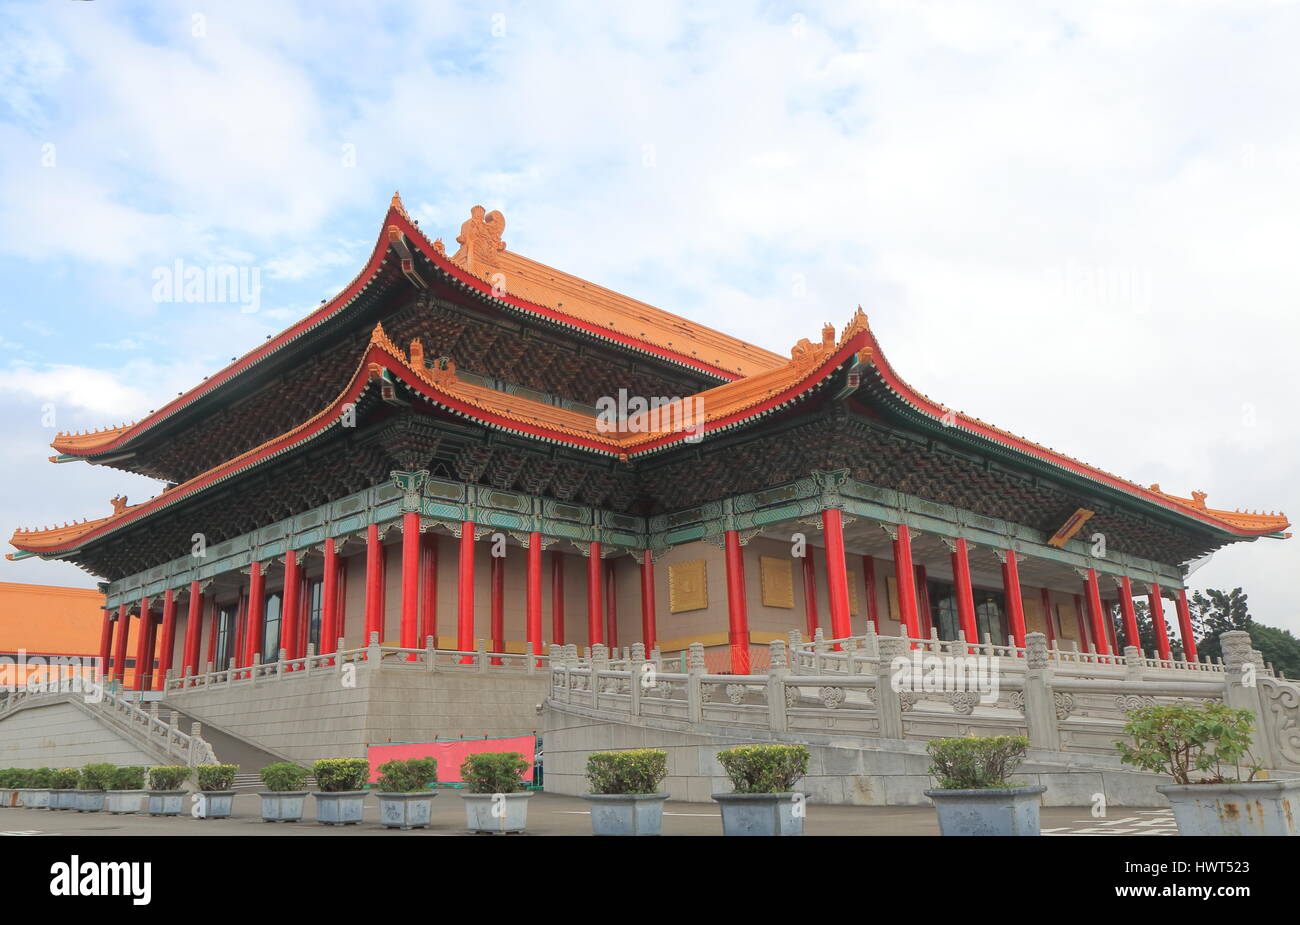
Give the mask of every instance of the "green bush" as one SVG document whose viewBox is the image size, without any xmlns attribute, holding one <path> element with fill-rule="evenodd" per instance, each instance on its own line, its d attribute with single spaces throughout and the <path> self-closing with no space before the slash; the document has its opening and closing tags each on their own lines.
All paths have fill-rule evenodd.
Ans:
<svg viewBox="0 0 1300 925">
<path fill-rule="evenodd" d="M 54 776 L 54 771 L 46 767 L 33 770 L 27 771 L 24 786 L 35 789 L 48 789 L 52 787 Z"/>
<path fill-rule="evenodd" d="M 78 769 L 72 768 L 63 768 L 52 771 L 51 785 L 51 789 L 68 790 L 77 789 L 80 776 Z"/>
<path fill-rule="evenodd" d="M 291 762 L 280 762 L 265 766 L 260 772 L 260 776 L 268 791 L 277 792 L 287 792 L 302 791 L 309 772 L 300 766 Z"/>
<path fill-rule="evenodd" d="M 339 792 L 360 790 L 366 785 L 370 773 L 368 760 L 359 758 L 333 758 L 316 761 L 313 766 L 313 772 L 320 792 Z"/>
<path fill-rule="evenodd" d="M 79 789 L 88 790 L 100 791 L 109 789 L 115 769 L 113 765 L 105 763 L 92 763 L 84 766 L 81 770 L 79 776 Z"/>
<path fill-rule="evenodd" d="M 116 791 L 145 790 L 146 768 L 136 766 L 114 768 L 109 780 L 109 785 L 107 789 Z"/>
<path fill-rule="evenodd" d="M 929 773 L 939 781 L 939 789 L 952 790 L 1003 789 L 1010 787 L 1008 779 L 1023 762 L 1029 741 L 1024 736 L 1005 736 L 985 737 L 969 736 L 965 737 L 934 739 L 927 744 L 927 751 L 932 760 Z"/>
<path fill-rule="evenodd" d="M 810 758 L 809 750 L 803 745 L 775 745 L 740 746 L 720 751 L 716 757 L 730 779 L 735 792 L 747 794 L 786 793 L 806 774 Z"/>
<path fill-rule="evenodd" d="M 8 768 L 0 771 L 0 789 L 18 789 L 26 786 L 25 782 L 28 773 L 23 769 Z"/>
<path fill-rule="evenodd" d="M 1201 704 L 1179 703 L 1143 707 L 1128 712 L 1124 733 L 1132 739 L 1132 744 L 1122 740 L 1116 742 L 1122 761 L 1148 771 L 1169 774 L 1177 785 L 1193 783 L 1192 774 L 1198 775 L 1196 783 L 1238 782 L 1243 766 L 1251 772 L 1245 780 L 1253 780 L 1262 768 L 1249 753 L 1255 716 L 1252 711 L 1233 709 L 1222 703 Z M 1236 773 L 1230 777 L 1224 773 L 1230 766 Z"/>
<path fill-rule="evenodd" d="M 654 749 L 634 749 L 614 752 L 596 752 L 589 755 L 586 768 L 586 774 L 592 794 L 657 794 L 659 786 L 667 775 L 667 752 Z"/>
<path fill-rule="evenodd" d="M 517 752 L 494 753 L 484 752 L 467 756 L 460 768 L 460 775 L 471 793 L 482 794 L 513 793 L 523 789 L 522 775 L 532 766 Z"/>
<path fill-rule="evenodd" d="M 184 781 L 189 777 L 190 768 L 182 766 L 160 766 L 149 769 L 149 777 L 150 789 L 157 791 L 175 791 L 180 789 Z"/>
<path fill-rule="evenodd" d="M 203 765 L 196 768 L 197 785 L 200 791 L 213 792 L 232 791 L 235 776 L 239 769 L 239 765 Z"/>
<path fill-rule="evenodd" d="M 423 791 L 436 781 L 437 769 L 437 760 L 433 758 L 414 758 L 404 760 L 396 759 L 383 763 L 378 769 L 380 774 L 377 784 L 378 791 L 386 793 L 409 793 Z"/>
</svg>

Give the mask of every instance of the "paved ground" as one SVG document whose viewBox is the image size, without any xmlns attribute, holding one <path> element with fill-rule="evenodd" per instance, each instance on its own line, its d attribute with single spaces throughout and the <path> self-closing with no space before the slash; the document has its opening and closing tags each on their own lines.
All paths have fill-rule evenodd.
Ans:
<svg viewBox="0 0 1300 925">
<path fill-rule="evenodd" d="M 363 824 L 334 828 L 314 823 L 313 799 L 308 798 L 306 822 L 290 824 L 261 822 L 258 796 L 244 793 L 235 797 L 235 817 L 227 820 L 200 820 L 187 816 L 172 818 L 11 808 L 0 809 L 0 835 L 17 836 L 64 835 L 85 836 L 108 835 L 267 835 L 389 835 L 393 837 L 417 837 L 433 835 L 465 835 L 465 817 L 460 798 L 452 791 L 443 791 L 434 801 L 433 824 L 428 830 L 386 830 L 378 824 L 377 802 L 368 798 Z M 939 835 L 933 807 L 862 807 L 809 805 L 805 833 L 809 835 Z M 1106 819 L 1094 819 L 1087 808 L 1043 808 L 1041 818 L 1043 836 L 1137 836 L 1177 834 L 1171 812 L 1166 809 L 1114 809 Z M 530 802 L 527 836 L 591 834 L 586 802 L 579 798 L 537 793 Z M 664 835 L 719 835 L 722 829 L 716 804 L 670 802 L 665 805 Z"/>
</svg>

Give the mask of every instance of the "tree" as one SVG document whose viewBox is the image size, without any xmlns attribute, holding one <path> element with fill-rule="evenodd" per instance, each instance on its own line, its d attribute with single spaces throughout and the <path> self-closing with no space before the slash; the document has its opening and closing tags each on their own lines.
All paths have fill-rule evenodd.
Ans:
<svg viewBox="0 0 1300 925">
<path fill-rule="evenodd" d="M 1146 601 L 1134 601 L 1134 607 L 1139 639 L 1139 645 L 1145 655 L 1155 657 L 1158 652 L 1154 621 L 1151 616 L 1149 605 Z M 1171 655 L 1175 658 L 1182 658 L 1182 645 L 1168 619 L 1164 618 L 1166 636 L 1170 643 Z M 1115 621 L 1117 639 L 1124 640 L 1123 645 L 1129 645 L 1124 629 L 1122 617 L 1117 617 Z"/>
<path fill-rule="evenodd" d="M 1221 633 L 1234 630 L 1250 631 L 1255 625 L 1248 611 L 1247 596 L 1239 586 L 1227 594 L 1217 589 L 1207 589 L 1204 594 L 1198 591 L 1193 594 L 1189 608 L 1191 613 L 1194 632 L 1198 637 L 1198 652 L 1213 659 L 1223 657 L 1219 637 Z"/>
<path fill-rule="evenodd" d="M 1252 622 L 1246 627 L 1252 638 L 1252 645 L 1262 653 L 1265 663 L 1272 665 L 1275 671 L 1284 674 L 1289 678 L 1300 678 L 1300 640 L 1288 631 Z"/>
</svg>

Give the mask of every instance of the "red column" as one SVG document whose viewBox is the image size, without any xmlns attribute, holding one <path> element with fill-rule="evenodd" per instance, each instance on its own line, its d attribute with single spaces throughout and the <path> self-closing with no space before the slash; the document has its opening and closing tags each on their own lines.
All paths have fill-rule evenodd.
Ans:
<svg viewBox="0 0 1300 925">
<path fill-rule="evenodd" d="M 1176 604 L 1182 642 L 1186 661 L 1197 661 L 1198 657 L 1190 611 L 1185 589 L 1179 589 Z"/>
<path fill-rule="evenodd" d="M 220 670 L 221 666 L 215 664 L 215 659 L 219 619 L 219 606 L 216 601 L 214 594 L 211 604 L 211 619 L 209 620 L 208 657 L 208 663 L 213 663 L 214 670 Z"/>
<path fill-rule="evenodd" d="M 866 600 L 866 613 L 875 631 L 879 633 L 878 609 L 875 568 L 875 559 L 871 556 L 862 556 L 862 561 Z"/>
<path fill-rule="evenodd" d="M 475 650 L 474 627 L 474 547 L 475 525 L 472 521 L 464 521 L 461 527 L 458 580 L 457 647 L 461 652 Z M 463 655 L 460 663 L 467 664 L 473 661 L 471 656 Z"/>
<path fill-rule="evenodd" d="M 245 666 L 252 666 L 254 655 L 260 655 L 264 663 L 268 659 L 267 653 L 262 653 L 265 591 L 265 580 L 259 563 L 254 561 L 251 566 L 246 624 L 247 628 L 245 639 Z"/>
<path fill-rule="evenodd" d="M 490 574 L 491 597 L 490 602 L 490 621 L 491 651 L 502 652 L 505 646 L 504 629 L 504 575 L 505 557 L 493 555 L 491 559 Z M 490 665 L 501 665 L 503 661 L 499 658 L 491 658 Z"/>
<path fill-rule="evenodd" d="M 383 624 L 383 583 L 382 560 L 384 553 L 379 538 L 377 525 L 371 524 L 367 529 L 366 570 L 366 585 L 364 619 L 364 636 L 361 645 L 369 645 L 372 633 L 379 633 L 382 642 Z"/>
<path fill-rule="evenodd" d="M 967 541 L 963 538 L 957 538 L 951 556 L 959 624 L 968 642 L 980 642 L 976 623 L 969 565 Z"/>
<path fill-rule="evenodd" d="M 1007 550 L 1002 567 L 1004 594 L 1007 606 L 1009 623 L 1015 645 L 1023 648 L 1026 644 L 1026 629 L 1020 581 L 1018 571 L 1018 560 L 1014 550 Z"/>
<path fill-rule="evenodd" d="M 420 513 L 407 511 L 403 516 L 401 591 L 401 608 L 399 644 L 402 648 L 419 648 L 418 633 L 420 543 Z M 414 660 L 417 656 L 409 655 L 407 660 Z"/>
<path fill-rule="evenodd" d="M 104 607 L 99 650 L 99 675 L 97 679 L 100 683 L 109 679 L 109 660 L 111 656 L 111 651 L 113 628 L 112 610 Z"/>
<path fill-rule="evenodd" d="M 918 626 L 921 634 L 927 638 L 931 635 L 931 631 L 934 624 L 928 589 L 928 577 L 926 567 L 922 565 L 916 565 L 914 569 L 916 581 L 916 587 L 918 614 Z"/>
<path fill-rule="evenodd" d="M 166 589 L 164 597 L 162 636 L 158 658 L 159 663 L 156 675 L 154 679 L 153 688 L 161 690 L 165 689 L 165 680 L 171 665 L 175 639 L 176 619 L 176 613 L 177 609 L 173 589 Z"/>
<path fill-rule="evenodd" d="M 149 674 L 153 654 L 152 647 L 152 619 L 149 612 L 150 599 L 146 597 L 141 600 L 140 607 L 140 624 L 136 647 L 134 684 L 133 689 L 137 691 L 142 691 L 146 689 L 146 679 Z"/>
<path fill-rule="evenodd" d="M 819 625 L 819 620 L 816 590 L 815 563 L 813 556 L 814 548 L 806 545 L 802 562 L 802 568 L 807 632 L 810 639 L 814 636 Z"/>
<path fill-rule="evenodd" d="M 588 645 L 602 644 L 604 642 L 602 620 L 602 590 L 601 543 L 593 540 L 589 545 L 587 569 L 587 599 Z"/>
<path fill-rule="evenodd" d="M 842 513 L 839 509 L 829 508 L 822 511 L 823 532 L 826 545 L 828 594 L 832 635 L 836 638 L 846 638 L 852 635 L 849 601 Z"/>
<path fill-rule="evenodd" d="M 322 586 L 322 608 L 320 654 L 332 653 L 336 651 L 338 634 L 337 616 L 338 594 L 338 575 L 339 563 L 334 538 L 327 538 L 324 544 Z"/>
<path fill-rule="evenodd" d="M 126 654 L 128 650 L 128 644 L 130 625 L 130 616 L 127 606 L 124 604 L 119 606 L 117 622 L 118 626 L 112 677 L 114 681 L 125 683 L 125 676 Z"/>
<path fill-rule="evenodd" d="M 552 608 L 552 641 L 557 645 L 565 645 L 564 562 L 564 555 L 558 550 L 552 553 L 551 562 Z"/>
<path fill-rule="evenodd" d="M 1171 653 L 1163 611 L 1162 593 L 1159 584 L 1151 584 L 1149 600 L 1151 615 L 1154 627 L 1157 646 L 1158 657 L 1167 660 L 1171 658 Z"/>
<path fill-rule="evenodd" d="M 433 635 L 435 647 L 437 646 L 437 577 L 438 558 L 437 535 L 430 533 L 422 536 L 420 556 L 421 596 L 420 630 L 418 640 L 419 645 L 424 645 L 427 638 Z"/>
<path fill-rule="evenodd" d="M 286 550 L 282 597 L 282 618 L 281 647 L 285 649 L 287 659 L 291 660 L 299 658 L 304 654 L 299 648 L 299 631 L 301 582 L 300 569 L 295 550 Z M 278 653 L 268 653 L 268 659 L 278 658 Z"/>
<path fill-rule="evenodd" d="M 656 645 L 657 631 L 653 557 L 651 550 L 647 549 L 643 553 L 641 568 L 641 607 L 643 642 L 647 656 Z"/>
<path fill-rule="evenodd" d="M 187 611 L 187 624 L 182 657 L 182 675 L 190 675 L 199 673 L 199 648 L 201 637 L 203 599 L 198 580 L 190 583 Z"/>
<path fill-rule="evenodd" d="M 1104 655 L 1110 654 L 1110 644 L 1105 625 L 1105 617 L 1100 596 L 1097 574 L 1095 568 L 1088 568 L 1085 581 L 1085 585 L 1091 619 L 1093 637 L 1097 644 L 1097 651 Z"/>
<path fill-rule="evenodd" d="M 920 636 L 920 628 L 918 618 L 915 579 L 912 557 L 910 532 L 908 526 L 900 523 L 897 527 L 897 537 L 893 542 L 896 584 L 899 597 L 899 614 L 907 635 L 915 638 Z"/>
<path fill-rule="evenodd" d="M 1125 636 L 1125 645 L 1141 648 L 1141 644 L 1136 619 L 1136 614 L 1132 594 L 1131 582 L 1128 576 L 1122 577 L 1119 597 Z"/>
<path fill-rule="evenodd" d="M 247 588 L 241 588 L 237 604 L 235 624 L 235 641 L 230 655 L 235 659 L 235 667 L 243 667 L 243 661 L 245 640 L 247 636 L 248 594 Z"/>
<path fill-rule="evenodd" d="M 724 533 L 729 622 L 729 636 L 731 656 L 731 674 L 745 675 L 750 674 L 749 635 L 743 557 L 742 549 L 737 531 L 729 530 Z"/>
<path fill-rule="evenodd" d="M 615 559 L 604 562 L 605 598 L 605 623 L 607 644 L 615 651 L 618 647 L 617 618 L 617 582 L 615 566 Z"/>
<path fill-rule="evenodd" d="M 535 655 L 541 655 L 543 646 L 542 631 L 542 538 L 540 532 L 534 531 L 529 534 L 529 542 L 526 559 L 526 641 L 531 653 Z"/>
<path fill-rule="evenodd" d="M 1049 588 L 1040 588 L 1041 598 L 1041 604 L 1044 616 L 1049 648 L 1055 648 L 1056 643 L 1055 634 L 1055 618 L 1051 602 L 1051 598 Z"/>
</svg>

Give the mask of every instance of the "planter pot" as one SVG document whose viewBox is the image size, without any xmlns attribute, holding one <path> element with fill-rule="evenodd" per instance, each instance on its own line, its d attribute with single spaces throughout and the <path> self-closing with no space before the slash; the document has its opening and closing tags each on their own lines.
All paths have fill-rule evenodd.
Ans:
<svg viewBox="0 0 1300 925">
<path fill-rule="evenodd" d="M 200 798 L 199 805 L 202 811 L 198 814 L 196 818 L 228 818 L 232 816 L 235 791 L 199 791 Z"/>
<path fill-rule="evenodd" d="M 74 808 L 79 812 L 97 812 L 104 809 L 106 796 L 106 792 L 101 790 L 74 790 L 75 797 Z"/>
<path fill-rule="evenodd" d="M 1036 836 L 1040 834 L 1039 816 L 1041 797 L 1046 788 L 1040 785 L 1027 787 L 983 790 L 927 790 L 923 793 L 935 803 L 942 836 Z"/>
<path fill-rule="evenodd" d="M 172 791 L 153 791 L 147 791 L 148 797 L 147 811 L 152 816 L 176 816 L 182 813 L 186 791 L 182 790 Z"/>
<path fill-rule="evenodd" d="M 428 826 L 431 820 L 432 803 L 438 792 L 425 790 L 411 793 L 377 793 L 380 821 L 385 827 L 402 829 L 421 828 Z"/>
<path fill-rule="evenodd" d="M 105 809 L 110 813 L 117 814 L 138 813 L 144 810 L 149 792 L 145 790 L 123 790 L 121 791 L 108 791 L 105 800 Z"/>
<path fill-rule="evenodd" d="M 724 836 L 801 836 L 803 832 L 803 814 L 796 812 L 796 806 L 803 806 L 805 801 L 794 792 L 774 794 L 713 794 L 712 798 L 720 805 Z"/>
<path fill-rule="evenodd" d="M 1236 835 L 1300 835 L 1296 818 L 1300 813 L 1300 779 L 1217 784 L 1160 785 L 1155 788 L 1170 800 L 1180 836 L 1205 835 L 1215 836 Z"/>
<path fill-rule="evenodd" d="M 305 800 L 309 792 L 305 792 L 262 792 L 258 794 L 261 799 L 261 814 L 264 822 L 299 822 L 303 816 Z"/>
<path fill-rule="evenodd" d="M 598 836 L 658 836 L 662 834 L 663 805 L 669 794 L 585 794 L 584 798 L 590 805 L 591 812 L 592 834 Z"/>
<path fill-rule="evenodd" d="M 17 801 L 20 791 L 16 789 L 8 788 L 0 788 L 0 808 L 14 807 L 18 805 Z"/>
<path fill-rule="evenodd" d="M 20 805 L 29 808 L 48 808 L 51 794 L 51 790 L 47 788 L 32 788 L 20 791 Z"/>
<path fill-rule="evenodd" d="M 322 824 L 333 825 L 347 825 L 361 823 L 367 790 L 358 791 L 322 792 L 313 793 L 315 800 L 317 821 Z"/>
<path fill-rule="evenodd" d="M 528 800 L 533 796 L 531 791 L 505 794 L 461 794 L 466 811 L 467 827 L 471 832 L 492 833 L 506 833 L 523 832 L 526 827 Z"/>
<path fill-rule="evenodd" d="M 68 810 L 75 809 L 77 792 L 69 789 L 54 789 L 50 791 L 50 798 L 48 804 L 49 810 Z"/>
</svg>

